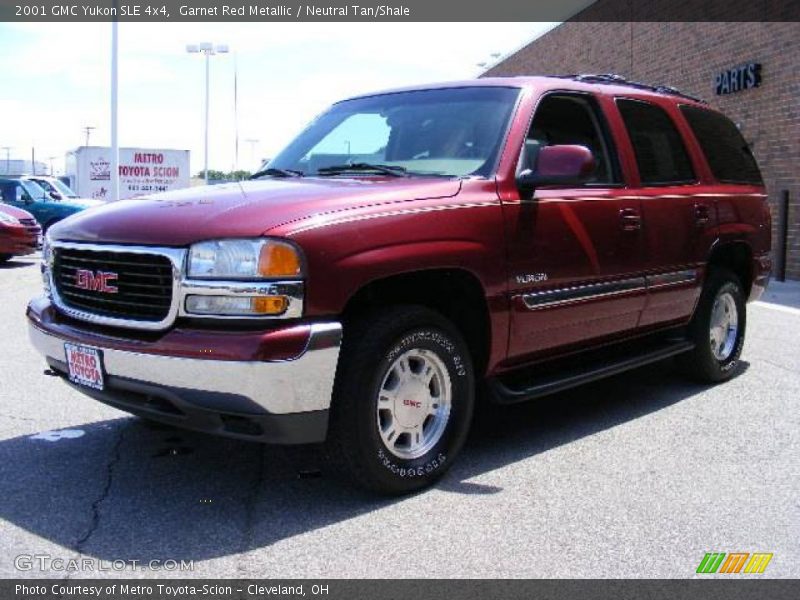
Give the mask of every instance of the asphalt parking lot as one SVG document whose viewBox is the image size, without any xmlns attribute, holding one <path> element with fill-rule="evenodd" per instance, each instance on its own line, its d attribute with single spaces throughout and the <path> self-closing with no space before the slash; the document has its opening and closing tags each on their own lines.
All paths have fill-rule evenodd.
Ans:
<svg viewBox="0 0 800 600">
<path fill-rule="evenodd" d="M 750 307 L 743 368 L 735 379 L 715 388 L 685 382 L 668 362 L 526 405 L 483 412 L 458 463 L 436 488 L 399 500 L 374 499 L 347 488 L 321 470 L 317 448 L 265 447 L 153 426 L 76 393 L 56 378 L 46 376 L 44 363 L 28 344 L 24 314 L 27 300 L 40 292 L 40 279 L 36 259 L 18 259 L 0 268 L 0 433 L 0 577 L 351 577 L 649 577 L 690 578 L 706 552 L 773 552 L 765 577 L 798 577 L 800 569 L 800 309 L 787 307 L 799 286 L 769 296 L 785 304 L 758 303 Z M 25 572 L 17 569 L 19 555 L 45 555 L 54 559 L 84 557 L 101 570 L 66 573 L 41 561 Z M 193 561 L 194 571 L 171 572 L 130 567 L 167 559 Z M 109 566 L 114 560 L 130 561 L 122 572 Z"/>
</svg>

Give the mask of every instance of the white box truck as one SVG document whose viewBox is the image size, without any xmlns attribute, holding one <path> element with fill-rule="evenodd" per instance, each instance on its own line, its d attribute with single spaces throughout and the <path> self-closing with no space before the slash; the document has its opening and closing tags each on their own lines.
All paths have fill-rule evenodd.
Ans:
<svg viewBox="0 0 800 600">
<path fill-rule="evenodd" d="M 119 148 L 120 200 L 170 190 L 184 188 L 190 185 L 189 150 L 133 148 Z M 65 170 L 71 186 L 81 197 L 105 200 L 110 200 L 111 149 L 107 147 L 89 146 L 81 146 L 67 153 L 65 159 Z"/>
</svg>

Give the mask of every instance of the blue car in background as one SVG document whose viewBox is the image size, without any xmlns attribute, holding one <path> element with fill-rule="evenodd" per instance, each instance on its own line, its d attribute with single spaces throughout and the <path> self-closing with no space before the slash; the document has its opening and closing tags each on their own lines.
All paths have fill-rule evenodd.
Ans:
<svg viewBox="0 0 800 600">
<path fill-rule="evenodd" d="M 32 214 L 44 231 L 57 222 L 75 213 L 94 206 L 102 205 L 103 201 L 85 199 L 55 198 L 36 182 L 26 177 L 0 177 L 0 202 L 22 209 Z"/>
</svg>

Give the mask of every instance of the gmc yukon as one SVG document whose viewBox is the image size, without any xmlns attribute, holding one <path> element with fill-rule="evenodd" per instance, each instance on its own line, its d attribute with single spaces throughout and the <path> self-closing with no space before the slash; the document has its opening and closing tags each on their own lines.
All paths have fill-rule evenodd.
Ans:
<svg viewBox="0 0 800 600">
<path fill-rule="evenodd" d="M 30 337 L 53 371 L 85 395 L 146 418 L 195 430 L 261 442 L 287 444 L 324 442 L 330 464 L 354 483 L 382 493 L 401 494 L 431 484 L 452 465 L 470 428 L 477 391 L 497 403 L 519 402 L 673 356 L 698 380 L 718 383 L 735 375 L 746 332 L 746 303 L 764 292 L 770 269 L 770 212 L 758 167 L 738 128 L 718 111 L 673 89 L 630 82 L 616 76 L 491 78 L 365 95 L 339 102 L 316 119 L 250 181 L 179 191 L 116 203 L 70 217 L 48 230 L 43 259 L 45 295 L 32 301 L 27 311 Z"/>
</svg>

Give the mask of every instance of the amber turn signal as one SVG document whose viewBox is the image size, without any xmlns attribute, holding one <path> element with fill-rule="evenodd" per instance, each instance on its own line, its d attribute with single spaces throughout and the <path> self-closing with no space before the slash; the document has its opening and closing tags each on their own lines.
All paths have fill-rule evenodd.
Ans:
<svg viewBox="0 0 800 600">
<path fill-rule="evenodd" d="M 252 299 L 251 307 L 254 314 L 281 314 L 286 311 L 288 304 L 288 299 L 284 296 L 265 296 L 261 297 L 256 297 Z"/>
<path fill-rule="evenodd" d="M 298 253 L 292 245 L 277 242 L 270 242 L 263 245 L 260 251 L 258 267 L 259 274 L 265 277 L 295 277 L 300 275 L 302 270 L 301 261 Z"/>
</svg>

